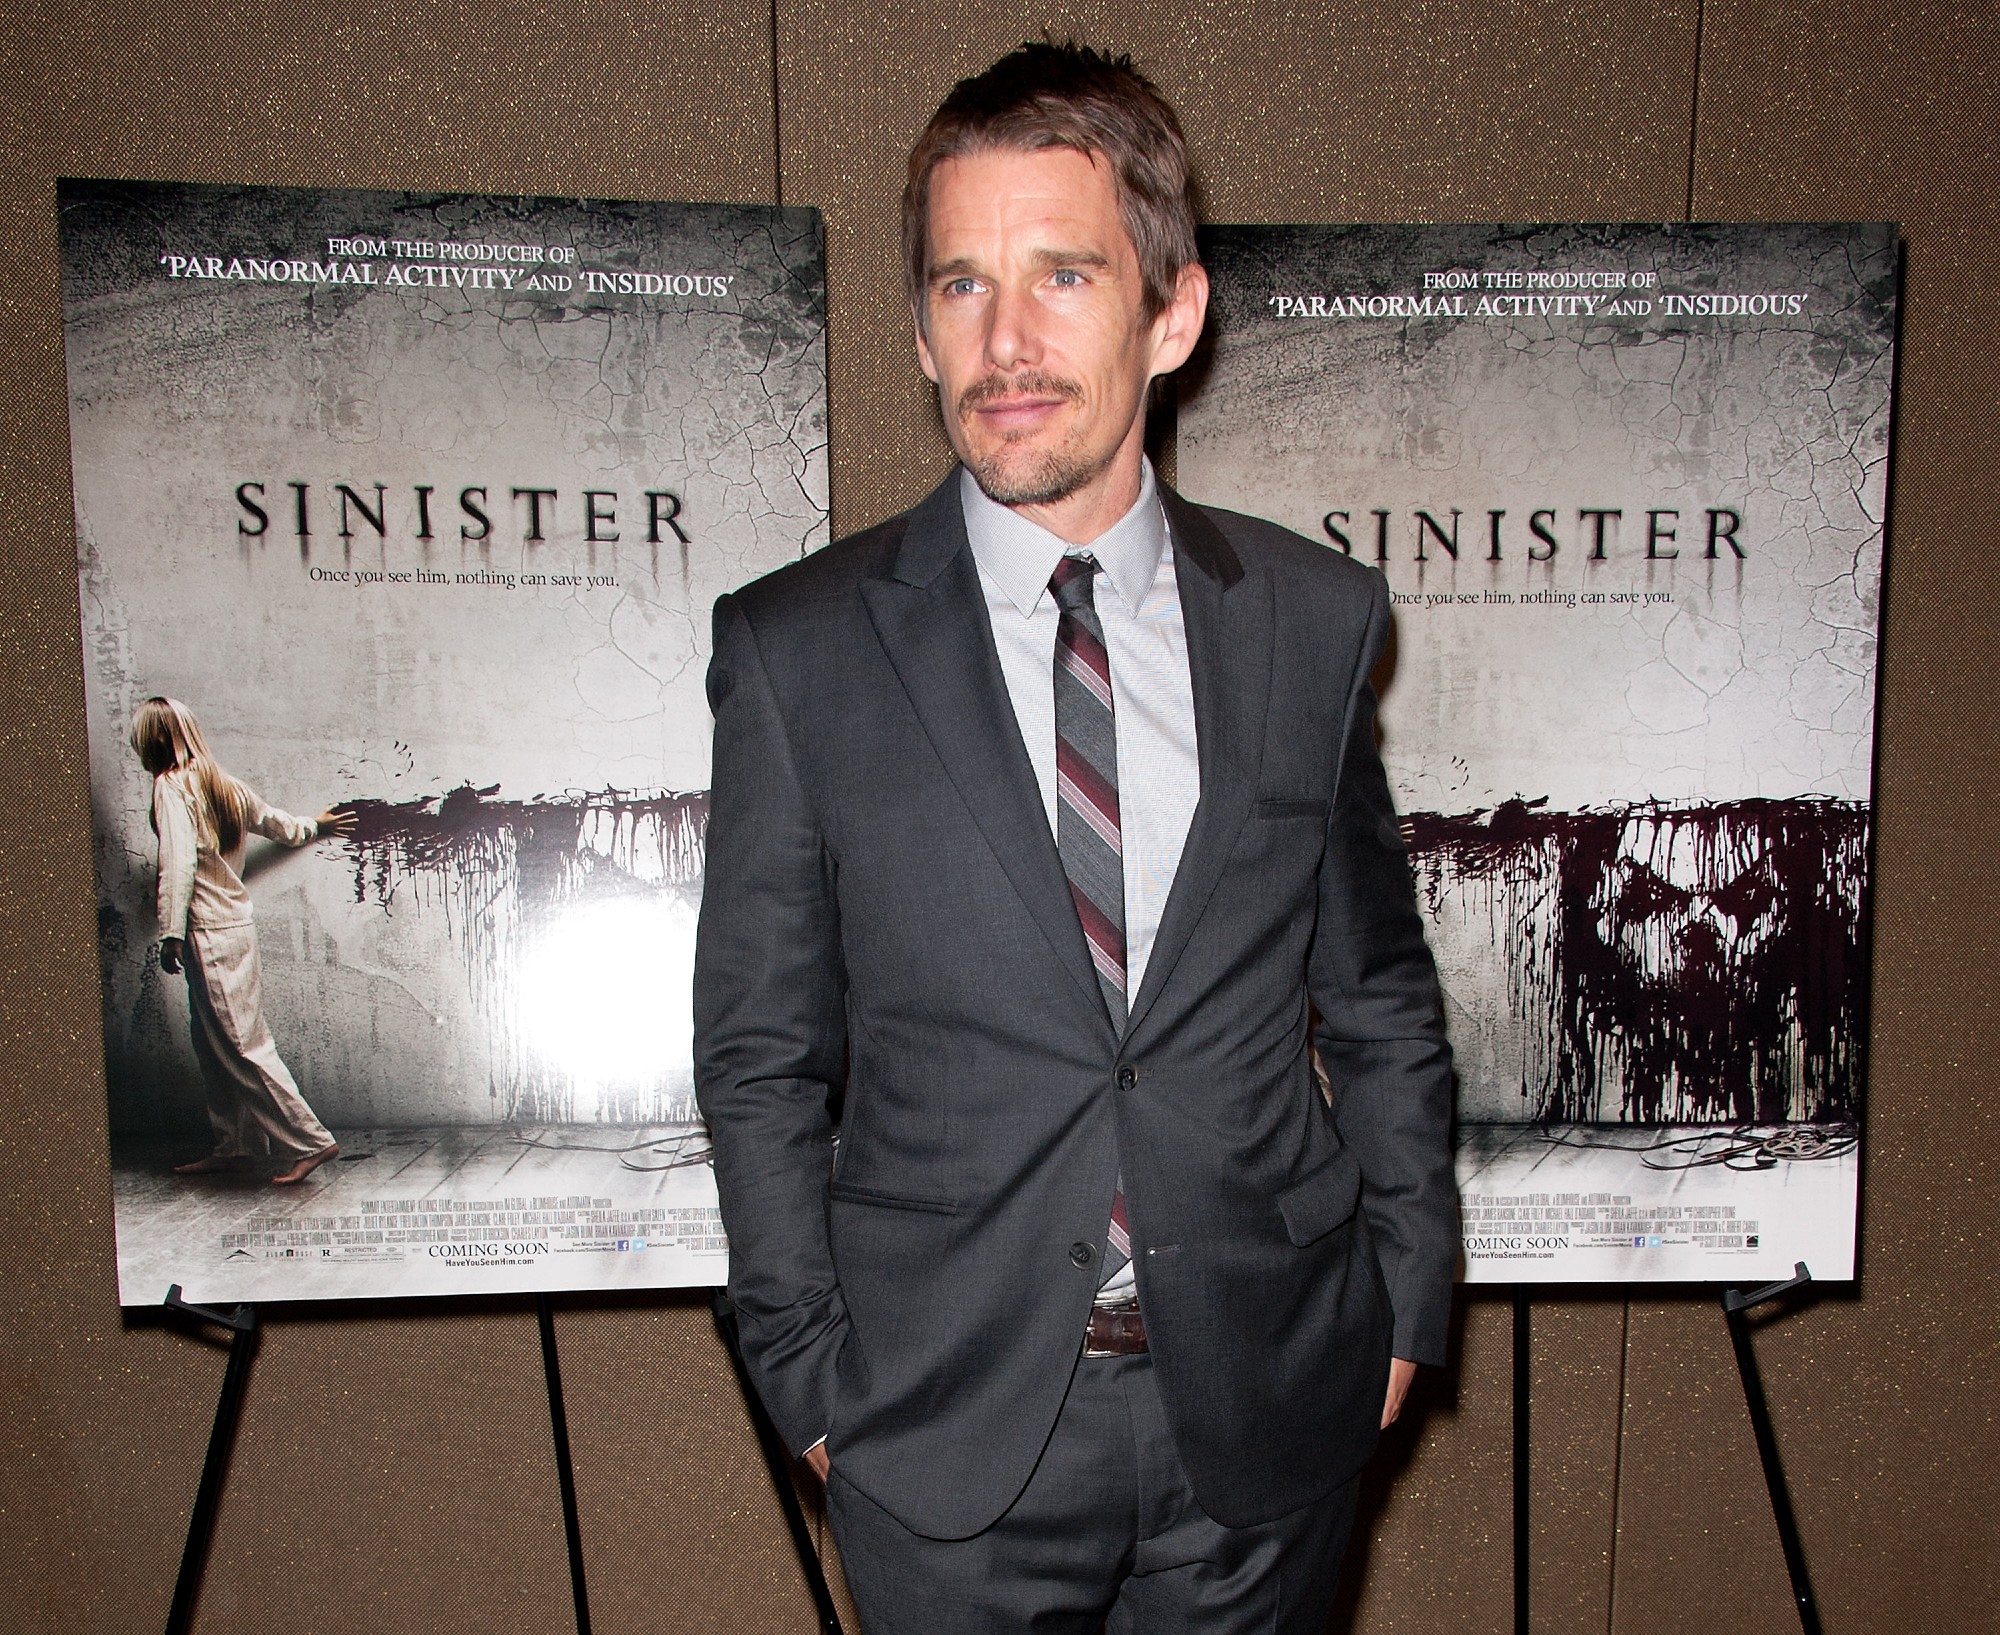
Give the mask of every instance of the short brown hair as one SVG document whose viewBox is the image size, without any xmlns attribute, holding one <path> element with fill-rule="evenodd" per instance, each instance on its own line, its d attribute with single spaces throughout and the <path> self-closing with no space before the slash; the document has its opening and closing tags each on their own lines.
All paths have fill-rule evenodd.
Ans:
<svg viewBox="0 0 2000 1635">
<path fill-rule="evenodd" d="M 932 176 L 940 162 L 995 149 L 1069 148 L 1109 162 L 1123 224 L 1138 254 L 1145 317 L 1151 320 L 1172 301 L 1182 268 L 1197 259 L 1194 199 L 1184 136 L 1171 107 L 1126 55 L 1113 57 L 1073 43 L 1027 42 L 975 77 L 960 81 L 939 107 L 911 152 L 901 209 L 906 287 L 920 322 L 925 314 L 929 264 L 928 208 Z"/>
</svg>

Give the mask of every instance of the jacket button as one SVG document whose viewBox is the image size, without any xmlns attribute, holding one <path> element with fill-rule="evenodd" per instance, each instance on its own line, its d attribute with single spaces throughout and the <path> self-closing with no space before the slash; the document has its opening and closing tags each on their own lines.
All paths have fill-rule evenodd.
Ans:
<svg viewBox="0 0 2000 1635">
<path fill-rule="evenodd" d="M 1096 1251 L 1090 1243 L 1078 1240 L 1069 1247 L 1069 1259 L 1078 1269 L 1088 1269 L 1096 1258 Z"/>
<path fill-rule="evenodd" d="M 1117 1074 L 1117 1082 L 1120 1089 L 1131 1090 L 1136 1086 L 1139 1078 L 1139 1072 L 1135 1065 L 1125 1064 L 1119 1067 Z"/>
</svg>

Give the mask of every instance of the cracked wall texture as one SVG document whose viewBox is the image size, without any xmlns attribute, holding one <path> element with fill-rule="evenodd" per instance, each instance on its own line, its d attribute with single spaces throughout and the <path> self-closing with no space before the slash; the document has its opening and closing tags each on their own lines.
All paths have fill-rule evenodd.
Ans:
<svg viewBox="0 0 2000 1635">
<path fill-rule="evenodd" d="M 1326 513 L 1344 510 L 1357 557 L 1375 560 L 1375 509 L 1391 512 L 1386 576 L 1399 595 L 1654 592 L 1673 599 L 1647 606 L 1397 606 L 1398 640 L 1380 711 L 1386 761 L 1401 805 L 1448 814 L 1538 797 L 1563 810 L 1609 801 L 1868 796 L 1894 317 L 1895 239 L 1884 228 L 1673 225 L 1656 227 L 1215 229 L 1207 240 L 1216 287 L 1216 359 L 1179 417 L 1178 465 L 1191 496 L 1245 505 L 1324 542 Z M 1589 291 L 1599 314 L 1439 319 L 1275 317 L 1269 296 L 1423 294 L 1426 271 L 1602 270 L 1658 274 L 1659 290 Z M 1607 314 L 1615 297 L 1669 293 L 1803 293 L 1801 316 L 1694 317 Z M 1745 557 L 1706 557 L 1709 508 L 1736 510 Z M 1646 512 L 1675 509 L 1676 537 L 1647 559 Z M 1459 530 L 1459 557 L 1451 558 L 1414 517 L 1420 508 Z M 1582 510 L 1613 510 L 1601 562 Z M 1558 545 L 1543 562 L 1529 517 L 1544 508 Z M 1500 562 L 1491 561 L 1491 510 L 1502 509 Z"/>
</svg>

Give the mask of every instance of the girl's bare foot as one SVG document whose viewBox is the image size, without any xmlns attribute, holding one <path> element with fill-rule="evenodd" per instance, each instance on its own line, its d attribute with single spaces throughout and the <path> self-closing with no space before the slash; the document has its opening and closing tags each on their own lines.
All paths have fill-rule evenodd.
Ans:
<svg viewBox="0 0 2000 1635">
<path fill-rule="evenodd" d="M 173 1173 L 180 1175 L 239 1172 L 249 1167 L 250 1161 L 247 1156 L 239 1154 L 213 1154 L 206 1157 L 173 1166 Z"/>
<path fill-rule="evenodd" d="M 331 1144 L 322 1150 L 302 1156 L 289 1166 L 272 1177 L 272 1185 L 288 1185 L 300 1182 L 320 1165 L 338 1156 L 339 1150 L 337 1144 Z"/>
</svg>

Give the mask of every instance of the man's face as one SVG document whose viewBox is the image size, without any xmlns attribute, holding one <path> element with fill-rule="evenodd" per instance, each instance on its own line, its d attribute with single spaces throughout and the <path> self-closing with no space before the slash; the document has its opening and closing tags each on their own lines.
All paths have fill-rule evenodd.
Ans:
<svg viewBox="0 0 2000 1635">
<path fill-rule="evenodd" d="M 988 494 L 1005 505 L 1052 506 L 1090 487 L 1129 444 L 1135 471 L 1146 387 L 1152 375 L 1179 366 L 1199 333 L 1202 302 L 1194 301 L 1191 333 L 1185 295 L 1151 321 L 1143 317 L 1142 279 L 1137 254 L 1121 220 L 1109 164 L 1071 148 L 1026 151 L 996 149 L 941 163 L 932 176 L 928 217 L 931 270 L 917 345 L 924 372 L 938 384 L 946 429 L 958 454 Z"/>
</svg>

